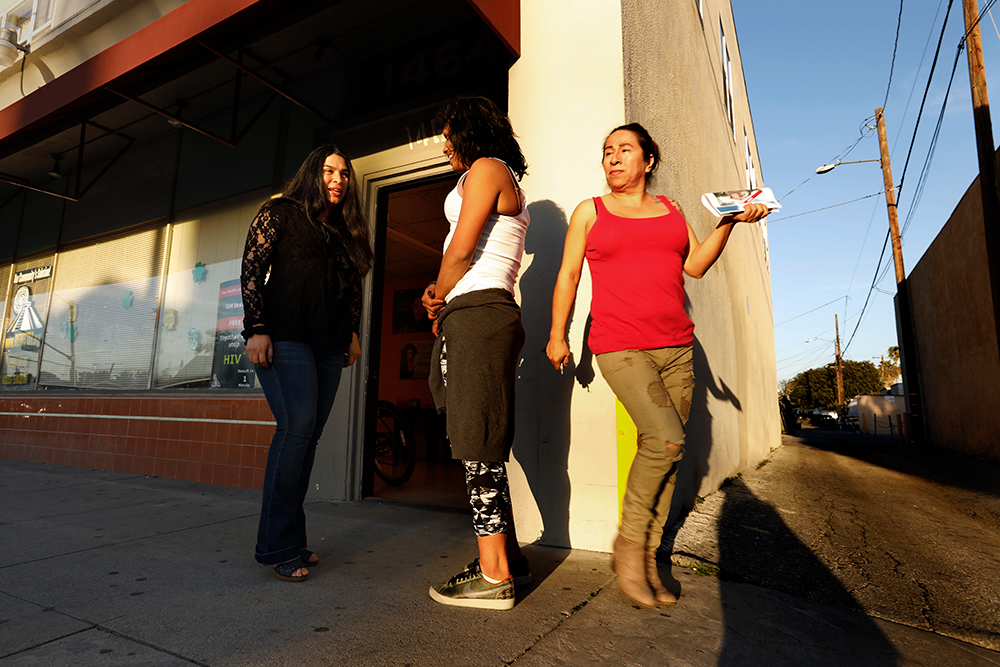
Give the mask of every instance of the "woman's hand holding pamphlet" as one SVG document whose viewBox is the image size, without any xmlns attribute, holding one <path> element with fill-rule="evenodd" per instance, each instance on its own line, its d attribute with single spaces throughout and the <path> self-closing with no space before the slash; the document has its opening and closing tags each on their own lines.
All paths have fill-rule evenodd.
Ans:
<svg viewBox="0 0 1000 667">
<path fill-rule="evenodd" d="M 766 205 L 770 212 L 782 208 L 775 198 L 770 188 L 758 188 L 746 190 L 733 190 L 703 194 L 702 202 L 715 216 L 720 217 L 731 215 L 737 215 L 742 212 L 746 203 L 758 203 Z"/>
</svg>

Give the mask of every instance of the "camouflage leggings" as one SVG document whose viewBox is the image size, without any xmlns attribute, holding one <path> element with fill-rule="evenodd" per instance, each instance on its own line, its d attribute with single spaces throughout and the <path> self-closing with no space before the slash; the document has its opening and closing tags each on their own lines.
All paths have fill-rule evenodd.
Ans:
<svg viewBox="0 0 1000 667">
<path fill-rule="evenodd" d="M 473 525 L 476 536 L 481 537 L 506 533 L 508 516 L 510 512 L 511 505 L 508 480 L 504 462 L 486 462 L 463 460 L 466 472 L 466 482 L 473 514 Z"/>
</svg>

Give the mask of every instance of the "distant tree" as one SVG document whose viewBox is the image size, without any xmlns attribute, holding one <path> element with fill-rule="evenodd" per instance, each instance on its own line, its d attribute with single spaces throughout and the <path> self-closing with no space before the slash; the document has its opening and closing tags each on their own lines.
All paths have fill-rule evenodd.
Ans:
<svg viewBox="0 0 1000 667">
<path fill-rule="evenodd" d="M 795 376 L 790 382 L 792 386 L 788 394 L 789 398 L 794 406 L 801 409 L 811 409 L 819 407 L 834 407 L 837 402 L 836 377 L 836 366 L 832 363 L 826 366 L 807 370 Z M 842 360 L 845 402 L 859 395 L 877 393 L 882 388 L 881 375 L 875 365 L 868 361 L 860 362 L 849 360 Z"/>
<path fill-rule="evenodd" d="M 877 393 L 883 388 L 882 375 L 876 367 L 869 361 L 858 362 L 847 360 L 842 361 L 843 368 L 845 401 L 860 395 L 872 394 Z"/>
<path fill-rule="evenodd" d="M 888 361 L 884 357 L 881 361 L 879 369 L 883 387 L 889 388 L 896 383 L 900 375 L 899 356 L 899 346 L 890 346 L 887 351 Z"/>
<path fill-rule="evenodd" d="M 778 391 L 780 397 L 790 397 L 791 392 L 794 387 L 794 379 L 786 379 L 779 382 L 779 393 Z"/>
</svg>

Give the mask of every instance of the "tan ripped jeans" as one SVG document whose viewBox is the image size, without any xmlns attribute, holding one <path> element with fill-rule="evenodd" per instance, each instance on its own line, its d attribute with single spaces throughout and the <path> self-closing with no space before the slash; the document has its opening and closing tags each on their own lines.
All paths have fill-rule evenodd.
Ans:
<svg viewBox="0 0 1000 667">
<path fill-rule="evenodd" d="M 595 357 L 603 376 L 631 417 L 637 428 L 641 443 L 630 469 L 624 498 L 620 532 L 627 540 L 653 550 L 659 547 L 665 522 L 669 513 L 676 480 L 677 464 L 683 456 L 685 426 L 689 415 L 694 382 L 691 346 L 643 350 L 629 350 L 600 354 Z"/>
</svg>

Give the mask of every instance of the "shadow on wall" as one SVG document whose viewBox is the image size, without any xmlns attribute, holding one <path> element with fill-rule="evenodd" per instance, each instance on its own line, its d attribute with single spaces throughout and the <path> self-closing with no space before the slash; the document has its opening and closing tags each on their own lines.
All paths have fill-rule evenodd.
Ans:
<svg viewBox="0 0 1000 667">
<path fill-rule="evenodd" d="M 709 409 L 709 397 L 728 403 L 738 411 L 742 411 L 741 401 L 723 381 L 714 375 L 703 347 L 696 336 L 693 345 L 693 360 L 695 383 L 689 418 L 685 431 L 685 446 L 684 457 L 679 464 L 678 477 L 667 528 L 694 506 L 702 480 L 708 476 L 710 454 L 713 446 L 712 437 L 713 418 Z M 673 531 L 665 531 L 665 538 L 672 540 Z M 672 544 L 661 545 L 661 549 L 672 550 Z"/>
<path fill-rule="evenodd" d="M 538 542 L 569 547 L 569 505 L 571 489 L 568 474 L 568 457 L 571 427 L 570 407 L 574 375 L 571 368 L 561 375 L 551 367 L 545 354 L 551 320 L 551 298 L 561 262 L 563 245 L 568 225 L 566 212 L 551 200 L 542 200 L 528 205 L 531 221 L 525 239 L 525 254 L 531 256 L 531 263 L 520 278 L 522 318 L 526 334 L 517 387 L 517 403 L 518 425 L 513 452 L 526 477 L 543 522 L 543 532 Z M 534 420 L 535 430 L 527 429 Z M 533 377 L 535 382 L 524 382 Z"/>
<path fill-rule="evenodd" d="M 725 496 L 718 527 L 720 585 L 725 627 L 725 634 L 718 662 L 719 667 L 752 664 L 765 644 L 767 653 L 775 664 L 807 664 L 819 667 L 849 665 L 891 666 L 898 664 L 894 648 L 878 627 L 831 572 L 792 532 L 775 509 L 757 497 L 738 480 L 721 489 Z M 844 609 L 831 609 L 819 616 L 815 607 L 797 604 L 796 597 Z M 794 633 L 783 639 L 772 630 L 775 625 L 782 628 L 794 628 Z M 795 597 L 763 592 L 760 587 Z M 769 619 L 764 626 L 760 619 Z"/>
</svg>

